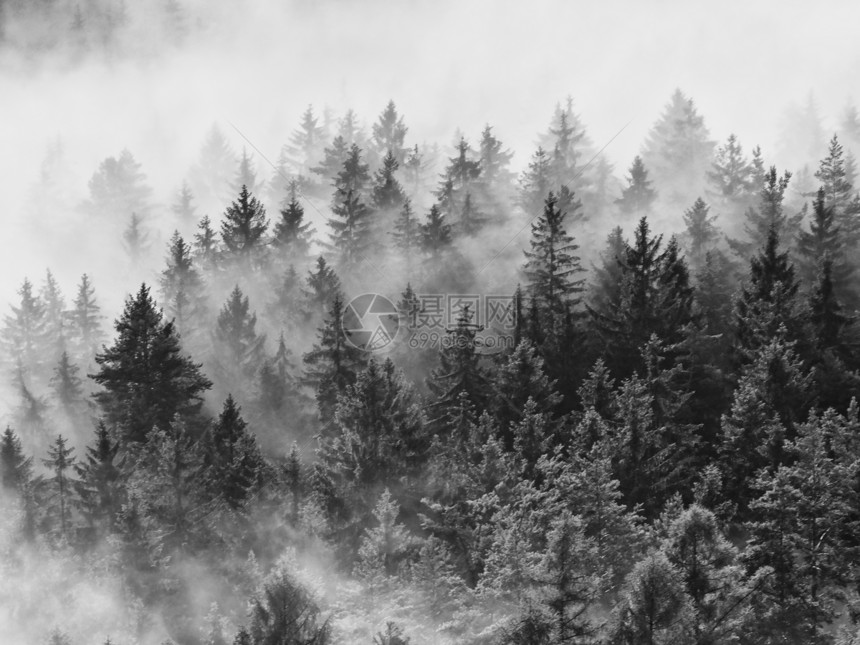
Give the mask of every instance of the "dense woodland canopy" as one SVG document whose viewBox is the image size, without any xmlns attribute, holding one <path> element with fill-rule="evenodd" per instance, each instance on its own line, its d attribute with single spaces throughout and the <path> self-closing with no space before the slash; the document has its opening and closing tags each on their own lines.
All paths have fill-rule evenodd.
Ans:
<svg viewBox="0 0 860 645">
<path fill-rule="evenodd" d="M 486 643 L 490 644 L 857 643 L 860 614 L 860 286 L 860 198 L 854 153 L 860 151 L 860 116 L 849 109 L 837 133 L 802 131 L 827 151 L 792 168 L 776 168 L 754 142 L 714 141 L 692 98 L 677 90 L 629 165 L 616 169 L 599 153 L 570 98 L 556 106 L 521 171 L 493 125 L 431 145 L 411 139 L 408 120 L 391 100 L 368 125 L 349 109 L 336 116 L 307 107 L 271 169 L 213 125 L 187 175 L 174 177 L 174 203 L 157 205 L 144 166 L 126 149 L 92 169 L 79 215 L 111 236 L 130 267 L 160 267 L 145 283 L 127 284 L 124 304 L 111 302 L 88 273 L 66 294 L 52 271 L 24 278 L 2 322 L 2 369 L 10 403 L 0 443 L 0 602 L 30 642 L 64 644 Z M 403 334 L 387 353 L 368 353 L 349 344 L 340 324 L 352 295 L 381 292 L 399 303 L 403 333 L 420 294 L 510 295 L 516 322 L 504 352 L 481 352 L 469 311 L 441 331 L 449 343 L 413 348 Z M 48 213 L 60 195 L 62 155 L 54 149 L 45 164 L 35 208 Z"/>
</svg>

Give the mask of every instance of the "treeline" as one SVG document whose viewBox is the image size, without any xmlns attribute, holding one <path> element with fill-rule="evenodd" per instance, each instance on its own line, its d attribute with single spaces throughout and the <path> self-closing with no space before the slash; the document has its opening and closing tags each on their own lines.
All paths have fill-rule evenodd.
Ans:
<svg viewBox="0 0 860 645">
<path fill-rule="evenodd" d="M 462 642 L 467 643 L 855 643 L 860 577 L 860 450 L 857 255 L 860 209 L 852 159 L 834 135 L 809 191 L 791 193 L 792 174 L 766 165 L 758 148 L 747 158 L 735 137 L 716 147 L 692 101 L 676 92 L 632 166 L 624 188 L 615 192 L 607 163 L 598 162 L 570 103 L 558 108 L 528 167 L 518 178 L 509 170 L 510 154 L 487 126 L 475 150 L 461 136 L 434 183 L 420 147 L 405 146 L 407 128 L 391 102 L 365 139 L 349 112 L 330 140 L 309 109 L 270 182 L 259 182 L 248 154 L 236 160 L 216 129 L 174 207 L 178 229 L 171 239 L 159 284 L 134 290 L 108 338 L 88 276 L 68 307 L 50 272 L 39 292 L 26 280 L 4 326 L 5 359 L 20 404 L 0 442 L 0 471 L 17 551 L 38 548 L 79 557 L 81 577 L 106 568 L 123 580 L 123 603 L 145 609 L 124 638 L 139 638 L 162 624 L 176 643 Z M 421 293 L 462 293 L 491 285 L 482 252 L 510 282 L 514 349 L 492 356 L 477 351 L 475 312 L 463 308 L 441 348 L 416 350 L 401 342 L 386 356 L 364 353 L 349 343 L 340 323 L 348 294 L 374 290 L 375 268 L 401 276 L 403 324 Z M 137 260 L 151 192 L 131 154 L 105 161 L 89 183 L 88 217 L 123 219 L 127 254 Z M 511 224 L 531 228 L 523 255 L 475 249 Z M 611 231 L 590 272 L 580 247 L 600 226 Z M 219 193 L 231 195 L 218 223 L 196 216 L 194 200 L 217 202 Z M 312 230 L 305 211 L 327 197 L 325 240 Z M 653 232 L 656 220 L 684 222 L 675 237 Z M 306 563 L 323 560 L 327 580 L 314 582 Z M 72 642 L 59 619 L 51 643 Z M 85 447 L 72 449 L 68 436 L 85 437 Z"/>
</svg>

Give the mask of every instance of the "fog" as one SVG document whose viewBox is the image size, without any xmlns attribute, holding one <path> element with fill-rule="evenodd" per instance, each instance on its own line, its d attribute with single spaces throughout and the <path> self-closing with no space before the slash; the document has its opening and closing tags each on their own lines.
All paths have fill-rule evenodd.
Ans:
<svg viewBox="0 0 860 645">
<path fill-rule="evenodd" d="M 0 316 L 7 313 L 25 276 L 38 288 L 50 268 L 69 301 L 83 272 L 93 277 L 106 328 L 121 311 L 124 298 L 142 282 L 156 283 L 175 220 L 169 208 L 197 160 L 208 132 L 217 124 L 235 153 L 249 152 L 261 181 L 274 176 L 273 164 L 310 104 L 321 121 L 327 110 L 333 124 L 352 108 L 367 131 L 391 99 L 407 125 L 406 146 L 437 144 L 443 166 L 460 133 L 475 146 L 486 124 L 513 154 L 512 171 L 524 170 L 557 106 L 570 96 L 594 148 L 612 164 L 619 184 L 676 87 L 692 99 L 716 143 L 736 133 L 747 155 L 760 144 L 766 163 L 797 172 L 801 156 L 786 130 L 791 109 L 814 102 L 827 140 L 838 129 L 845 107 L 860 98 L 858 82 L 860 3 L 833 0 L 816 4 L 778 1 L 740 3 L 671 1 L 637 2 L 410 1 L 282 0 L 182 0 L 187 33 L 169 41 L 159 11 L 128 2 L 129 25 L 121 42 L 75 54 L 68 46 L 25 48 L 31 23 L 8 20 L 0 51 L 0 176 L 3 246 L 0 256 Z M 120 237 L 126 223 L 89 217 L 81 207 L 88 196 L 88 182 L 102 161 L 126 149 L 132 152 L 154 193 L 145 220 L 151 251 L 139 265 L 129 263 Z M 482 287 L 503 291 L 515 282 L 528 232 L 525 220 L 509 221 L 462 245 L 481 275 Z M 114 620 L 112 634 L 133 639 L 129 615 L 102 617 L 91 606 L 103 607 L 116 582 L 107 577 L 107 590 L 81 583 L 83 619 L 68 628 L 77 635 L 86 633 L 90 620 Z M 41 568 L 35 555 L 21 566 L 22 576 L 36 578 L 35 596 L 64 576 L 64 555 L 53 553 Z M 36 207 L 45 157 L 60 144 L 62 166 L 48 212 Z M 380 265 L 376 290 L 395 297 L 404 286 L 403 264 Z M 581 235 L 585 265 L 594 260 L 613 221 L 602 221 Z M 316 199 L 305 205 L 320 242 L 325 240 L 328 201 Z M 227 201 L 198 209 L 197 216 L 209 215 L 216 230 Z M 657 224 L 675 233 L 680 212 L 657 214 Z M 327 553 L 311 563 L 308 578 L 325 578 Z M 0 421 L 10 419 L 15 400 L 0 396 Z M 15 625 L 17 607 L 0 613 L 0 627 Z M 262 309 L 261 287 L 248 286 L 253 308 Z M 192 561 L 183 575 L 199 579 L 204 565 Z M 165 636 L 157 625 L 146 634 L 152 644 Z M 12 539 L 0 533 L 0 558 Z M 224 290 L 211 294 L 217 308 L 227 295 Z M 294 350 L 312 341 L 309 337 L 293 338 Z M 0 609 L 12 590 L 0 587 Z M 267 328 L 271 351 L 278 329 Z M 196 603 L 201 613 L 212 599 L 207 596 Z M 62 611 L 53 605 L 46 610 L 51 620 Z M 430 201 L 415 210 L 423 219 Z M 365 274 L 364 287 L 376 279 Z"/>
<path fill-rule="evenodd" d="M 4 221 L 21 243 L 3 256 L 0 293 L 9 298 L 23 275 L 36 275 L 49 263 L 60 276 L 81 274 L 88 263 L 72 251 L 45 254 L 43 241 L 21 237 L 19 228 L 27 217 L 26 199 L 50 140 L 61 137 L 74 173 L 74 200 L 86 196 L 86 182 L 101 160 L 128 147 L 142 164 L 159 202 L 168 204 L 195 157 L 208 127 L 220 123 L 238 151 L 245 143 L 228 124 L 232 123 L 272 161 L 308 104 L 333 110 L 338 117 L 350 106 L 368 124 L 392 98 L 409 126 L 408 141 L 450 144 L 457 129 L 474 141 L 485 123 L 493 125 L 499 138 L 515 152 L 514 167 L 522 168 L 534 148 L 535 133 L 547 126 L 554 105 L 569 95 L 598 148 L 629 124 L 604 152 L 621 176 L 675 87 L 694 99 L 716 141 L 734 131 L 748 150 L 757 143 L 775 163 L 781 115 L 791 103 L 801 103 L 813 92 L 827 132 L 832 131 L 847 101 L 857 92 L 854 70 L 860 62 L 853 35 L 860 8 L 844 1 L 819 4 L 764 2 L 729 11 L 719 3 L 584 3 L 446 2 L 276 2 L 186 4 L 191 30 L 183 46 L 158 45 L 158 24 L 139 28 L 123 55 L 106 59 L 95 53 L 75 64 L 60 50 L 26 62 L 7 49 L 0 84 L 3 106 L 0 176 L 6 203 Z M 271 171 L 260 158 L 256 162 L 261 175 Z"/>
</svg>

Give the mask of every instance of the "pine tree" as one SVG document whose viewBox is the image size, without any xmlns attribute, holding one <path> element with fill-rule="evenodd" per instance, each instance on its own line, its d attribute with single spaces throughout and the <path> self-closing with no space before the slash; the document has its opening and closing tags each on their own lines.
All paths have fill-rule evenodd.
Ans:
<svg viewBox="0 0 860 645">
<path fill-rule="evenodd" d="M 139 262 L 145 257 L 150 247 L 150 237 L 149 233 L 143 226 L 143 219 L 138 213 L 132 212 L 129 218 L 129 222 L 122 235 L 123 245 L 133 265 Z"/>
<path fill-rule="evenodd" d="M 305 221 L 304 210 L 297 200 L 295 192 L 293 191 L 288 204 L 279 211 L 281 217 L 274 226 L 272 244 L 279 252 L 282 258 L 288 258 L 292 262 L 302 262 L 309 254 L 314 228 L 310 222 Z"/>
<path fill-rule="evenodd" d="M 642 160 L 650 172 L 658 192 L 671 204 L 680 205 L 693 202 L 697 195 L 704 194 L 706 174 L 711 165 L 714 142 L 709 139 L 709 132 L 695 106 L 693 100 L 685 96 L 680 89 L 676 89 L 660 117 L 651 130 L 642 149 Z"/>
<path fill-rule="evenodd" d="M 213 124 L 207 134 L 200 151 L 199 161 L 192 170 L 190 178 L 194 194 L 202 198 L 205 207 L 219 207 L 230 199 L 231 185 L 238 160 L 234 152 L 229 145 L 223 133 L 217 124 Z"/>
<path fill-rule="evenodd" d="M 689 251 L 695 265 L 699 266 L 706 252 L 711 249 L 718 236 L 718 231 L 714 224 L 716 216 L 709 216 L 710 207 L 699 197 L 691 208 L 684 212 L 683 218 L 686 228 L 685 234 L 689 245 Z"/>
<path fill-rule="evenodd" d="M 204 455 L 204 461 L 209 469 L 210 476 L 216 492 L 232 510 L 242 508 L 263 485 L 266 468 L 266 464 L 254 437 L 247 429 L 247 425 L 241 415 L 241 409 L 235 402 L 232 395 L 228 395 L 221 412 L 212 426 Z"/>
<path fill-rule="evenodd" d="M 426 455 L 428 439 L 424 431 L 424 416 L 413 388 L 389 359 L 381 365 L 371 358 L 364 370 L 357 374 L 354 384 L 348 385 L 338 397 L 335 417 L 337 430 L 331 442 L 324 444 L 321 451 L 324 462 L 335 480 L 349 498 L 353 517 L 360 523 L 366 522 L 366 514 L 358 511 L 369 504 L 366 495 L 369 491 L 374 497 L 383 487 L 398 485 L 409 488 L 413 477 L 418 474 Z"/>
<path fill-rule="evenodd" d="M 318 342 L 304 355 L 303 360 L 306 366 L 304 382 L 316 389 L 316 398 L 321 422 L 325 431 L 333 420 L 338 397 L 350 385 L 354 383 L 359 370 L 364 362 L 362 352 L 348 342 L 342 328 L 343 307 L 342 296 L 337 292 L 333 297 L 329 314 L 322 327 L 318 329 Z"/>
<path fill-rule="evenodd" d="M 426 223 L 420 225 L 421 229 L 421 245 L 424 252 L 428 254 L 430 261 L 437 262 L 447 252 L 453 243 L 453 239 L 451 227 L 445 220 L 445 215 L 443 215 L 438 206 L 434 204 L 431 208 L 428 214 Z"/>
<path fill-rule="evenodd" d="M 165 305 L 165 315 L 174 321 L 178 332 L 187 338 L 199 323 L 200 316 L 204 313 L 205 300 L 203 290 L 203 280 L 193 264 L 191 248 L 176 230 L 168 244 L 167 267 L 161 272 L 160 287 L 162 301 Z"/>
<path fill-rule="evenodd" d="M 482 192 L 483 203 L 495 209 L 507 205 L 511 195 L 515 176 L 509 169 L 513 153 L 503 147 L 502 142 L 493 134 L 491 125 L 486 125 L 483 130 L 478 148 L 478 162 L 481 170 L 480 185 Z"/>
<path fill-rule="evenodd" d="M 3 487 L 6 491 L 23 491 L 29 486 L 32 476 L 32 458 L 25 457 L 19 437 L 8 425 L 0 438 L 0 476 Z"/>
<path fill-rule="evenodd" d="M 654 552 L 638 563 L 627 578 L 622 603 L 616 607 L 609 629 L 609 642 L 627 645 L 643 643 L 654 643 L 689 642 L 692 635 L 692 618 L 690 604 L 679 572 L 662 553 Z"/>
<path fill-rule="evenodd" d="M 145 215 L 149 210 L 152 190 L 145 182 L 146 176 L 141 170 L 141 164 L 137 162 L 131 152 L 124 148 L 118 157 L 107 157 L 101 164 L 88 183 L 89 197 L 85 205 L 87 210 L 94 215 L 123 220 L 133 212 Z"/>
<path fill-rule="evenodd" d="M 740 296 L 736 301 L 736 335 L 742 351 L 748 351 L 767 343 L 776 336 L 779 329 L 784 327 L 789 339 L 796 340 L 803 337 L 803 316 L 797 296 L 799 285 L 787 252 L 779 252 L 777 228 L 772 227 L 764 247 L 750 262 L 750 272 L 747 284 L 742 287 Z"/>
<path fill-rule="evenodd" d="M 135 295 L 127 298 L 122 316 L 115 323 L 117 337 L 112 347 L 106 347 L 94 358 L 100 369 L 92 377 L 103 389 L 94 395 L 109 425 L 117 428 L 123 441 L 143 442 L 153 427 L 166 428 L 177 414 L 190 422 L 199 412 L 202 402 L 202 394 L 211 387 L 211 383 L 200 371 L 200 366 L 184 356 L 173 323 L 164 321 L 162 312 L 156 308 L 148 287 L 144 283 Z"/>
<path fill-rule="evenodd" d="M 330 645 L 333 641 L 328 620 L 322 622 L 319 608 L 311 594 L 303 588 L 290 571 L 290 565 L 286 562 L 279 562 L 250 602 L 250 623 L 247 631 L 249 644 L 278 643 L 302 643 L 317 645 Z"/>
<path fill-rule="evenodd" d="M 452 410 L 459 406 L 459 397 L 464 394 L 475 408 L 481 410 L 486 407 L 490 394 L 489 383 L 485 371 L 480 364 L 474 341 L 476 331 L 472 322 L 475 314 L 467 307 L 463 308 L 458 317 L 456 327 L 447 331 L 450 342 L 444 342 L 439 353 L 439 366 L 432 371 L 428 382 L 428 386 L 435 399 L 430 407 L 431 422 L 437 423 L 448 417 Z"/>
<path fill-rule="evenodd" d="M 101 323 L 100 308 L 95 297 L 95 291 L 87 274 L 83 274 L 79 283 L 76 296 L 73 303 L 73 308 L 68 314 L 70 319 L 69 332 L 70 345 L 79 361 L 84 362 L 90 362 L 104 336 Z"/>
<path fill-rule="evenodd" d="M 344 165 L 349 155 L 351 146 L 357 142 L 347 140 L 344 136 L 338 135 L 333 140 L 330 146 L 326 147 L 324 151 L 324 156 L 319 165 L 311 169 L 312 172 L 321 176 L 325 185 L 334 185 L 337 177 Z"/>
<path fill-rule="evenodd" d="M 809 231 L 801 231 L 797 240 L 798 264 L 801 279 L 807 286 L 815 283 L 820 268 L 825 260 L 831 264 L 832 278 L 835 282 L 840 293 L 844 295 L 851 290 L 850 279 L 854 269 L 846 260 L 845 254 L 846 246 L 846 237 L 837 222 L 834 207 L 827 205 L 826 194 L 823 187 L 818 190 L 813 206 L 812 216 L 809 226 Z"/>
<path fill-rule="evenodd" d="M 406 153 L 404 142 L 408 128 L 404 125 L 402 117 L 398 113 L 393 99 L 387 105 L 377 121 L 372 127 L 372 138 L 376 153 L 381 157 L 389 152 L 399 165 L 405 161 Z"/>
<path fill-rule="evenodd" d="M 306 178 L 310 177 L 311 168 L 319 161 L 325 144 L 325 135 L 324 130 L 318 123 L 318 119 L 314 113 L 313 108 L 310 104 L 303 114 L 299 126 L 292 134 L 288 144 L 284 146 L 283 152 L 289 158 L 294 175 Z"/>
<path fill-rule="evenodd" d="M 527 260 L 524 269 L 530 293 L 538 302 L 550 333 L 557 333 L 561 322 L 561 318 L 567 307 L 576 308 L 580 302 L 579 296 L 583 291 L 584 280 L 576 276 L 583 272 L 579 258 L 575 253 L 579 248 L 565 229 L 565 219 L 568 214 L 558 207 L 558 200 L 551 191 L 546 200 L 543 214 L 531 225 L 532 233 L 529 250 L 525 252 Z M 572 211 L 574 214 L 578 202 Z"/>
<path fill-rule="evenodd" d="M 751 207 L 746 211 L 744 228 L 747 240 L 743 241 L 728 238 L 729 247 L 741 258 L 747 258 L 766 244 L 771 228 L 775 230 L 778 240 L 787 244 L 797 235 L 803 214 L 789 215 L 784 212 L 783 204 L 785 193 L 792 175 L 786 171 L 781 177 L 777 174 L 776 167 L 772 166 L 763 176 L 758 208 Z"/>
<path fill-rule="evenodd" d="M 3 343 L 5 347 L 6 359 L 13 365 L 38 374 L 41 368 L 45 346 L 45 306 L 41 299 L 34 293 L 32 284 L 26 277 L 18 292 L 20 299 L 20 304 L 11 306 L 12 314 L 5 316 L 3 335 Z"/>
<path fill-rule="evenodd" d="M 52 361 L 66 348 L 66 310 L 64 297 L 52 273 L 49 269 L 46 273 L 46 278 L 39 295 L 40 299 L 44 305 L 45 342 L 46 348 L 52 354 L 45 358 Z"/>
<path fill-rule="evenodd" d="M 261 251 L 267 229 L 269 224 L 264 206 L 252 195 L 244 184 L 240 191 L 238 200 L 232 202 L 225 212 L 221 227 L 221 235 L 226 251 L 249 268 L 252 264 Z"/>
<path fill-rule="evenodd" d="M 389 150 L 383 160 L 381 168 L 376 173 L 374 179 L 374 186 L 372 190 L 372 202 L 375 209 L 382 212 L 392 212 L 400 208 L 405 199 L 405 195 L 395 175 L 399 167 L 399 164 L 393 153 Z"/>
<path fill-rule="evenodd" d="M 840 538 L 853 532 L 850 508 L 856 508 L 855 470 L 847 468 L 832 456 L 830 428 L 815 417 L 801 427 L 796 440 L 787 445 L 787 451 L 793 455 L 792 463 L 761 474 L 756 484 L 762 495 L 751 504 L 755 519 L 749 524 L 751 539 L 746 554 L 747 563 L 753 570 L 770 566 L 770 575 L 765 578 L 763 593 L 765 598 L 758 610 L 755 623 L 756 632 L 774 635 L 784 639 L 814 643 L 827 641 L 827 626 L 839 615 L 854 557 Z"/>
<path fill-rule="evenodd" d="M 364 195 L 368 179 L 368 166 L 361 162 L 360 149 L 354 144 L 336 181 L 336 189 L 332 209 L 333 217 L 328 220 L 331 231 L 331 245 L 340 255 L 341 265 L 352 267 L 366 260 L 371 251 L 373 243 L 372 209 L 366 204 Z"/>
<path fill-rule="evenodd" d="M 649 180 L 647 171 L 641 157 L 637 155 L 629 169 L 628 186 L 622 190 L 622 196 L 615 201 L 624 217 L 642 218 L 651 214 L 652 206 L 658 194 L 651 186 L 652 182 Z"/>
<path fill-rule="evenodd" d="M 124 460 L 118 457 L 120 444 L 111 437 L 110 431 L 101 420 L 97 425 L 93 444 L 87 447 L 84 460 L 74 465 L 78 480 L 76 484 L 76 491 L 80 501 L 80 507 L 89 524 L 96 529 L 98 534 L 113 532 L 117 516 L 123 500 L 122 471 Z"/>
<path fill-rule="evenodd" d="M 306 302 L 306 314 L 308 318 L 322 319 L 331 303 L 336 296 L 343 298 L 341 282 L 333 268 L 328 265 L 324 257 L 320 256 L 316 263 L 316 271 L 309 271 L 306 282 L 308 289 L 302 291 Z"/>
<path fill-rule="evenodd" d="M 81 380 L 77 375 L 80 368 L 71 361 L 67 352 L 63 352 L 59 361 L 54 369 L 54 375 L 51 380 L 51 384 L 55 400 L 66 415 L 75 420 L 79 420 L 84 414 L 87 408 Z"/>
<path fill-rule="evenodd" d="M 394 230 L 389 234 L 393 237 L 395 246 L 401 251 L 405 259 L 410 260 L 414 251 L 420 247 L 421 241 L 421 225 L 415 217 L 411 206 L 411 202 L 407 197 L 404 201 L 396 220 L 394 224 Z"/>
<path fill-rule="evenodd" d="M 527 168 L 522 174 L 519 180 L 519 198 L 518 202 L 526 216 L 530 218 L 540 213 L 549 191 L 554 188 L 550 175 L 550 157 L 543 148 L 539 147 L 532 157 Z"/>
<path fill-rule="evenodd" d="M 48 458 L 42 460 L 45 467 L 51 471 L 52 477 L 45 482 L 51 490 L 48 496 L 48 503 L 57 509 L 59 525 L 59 539 L 62 540 L 67 537 L 70 527 L 71 511 L 73 501 L 72 497 L 74 490 L 74 481 L 70 480 L 67 471 L 75 467 L 75 459 L 72 455 L 74 447 L 66 447 L 67 441 L 62 435 L 58 435 L 52 445 L 48 450 Z M 53 527 L 55 531 L 57 527 Z"/>
<path fill-rule="evenodd" d="M 249 299 L 236 284 L 218 315 L 214 335 L 217 345 L 220 367 L 234 387 L 240 387 L 242 379 L 252 376 L 258 370 L 264 356 L 265 335 L 258 334 L 256 330 L 257 317 L 255 312 L 251 312 Z"/>
<path fill-rule="evenodd" d="M 184 230 L 190 229 L 192 222 L 196 222 L 196 208 L 193 204 L 194 196 L 190 187 L 187 181 L 183 181 L 182 185 L 176 196 L 176 200 L 171 206 L 171 211 L 176 218 L 178 227 L 179 226 Z"/>
<path fill-rule="evenodd" d="M 236 172 L 234 180 L 230 186 L 234 194 L 240 192 L 243 186 L 247 188 L 248 192 L 254 194 L 260 194 L 262 191 L 262 187 L 257 180 L 257 174 L 254 168 L 253 160 L 248 155 L 247 150 L 243 148 L 239 166 Z"/>
<path fill-rule="evenodd" d="M 194 242 L 193 246 L 194 258 L 200 266 L 210 269 L 215 268 L 219 250 L 216 233 L 212 227 L 209 216 L 204 216 L 197 225 L 198 232 L 194 236 Z"/>
<path fill-rule="evenodd" d="M 735 134 L 730 134 L 725 144 L 718 147 L 710 170 L 707 174 L 709 186 L 707 193 L 714 201 L 719 211 L 724 214 L 726 221 L 733 222 L 752 206 L 761 188 L 756 182 L 755 169 L 752 162 L 744 156 L 742 147 Z"/>
</svg>

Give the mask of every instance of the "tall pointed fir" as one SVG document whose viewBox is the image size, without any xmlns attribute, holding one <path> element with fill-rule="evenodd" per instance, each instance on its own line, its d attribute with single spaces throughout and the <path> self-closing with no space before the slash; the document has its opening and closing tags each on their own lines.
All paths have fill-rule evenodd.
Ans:
<svg viewBox="0 0 860 645">
<path fill-rule="evenodd" d="M 793 241 L 798 232 L 802 218 L 802 213 L 791 215 L 787 214 L 783 205 L 785 194 L 792 176 L 790 172 L 784 172 L 780 178 L 774 165 L 773 166 L 764 174 L 757 207 L 751 207 L 746 210 L 744 228 L 746 240 L 728 239 L 729 247 L 742 259 L 746 259 L 766 244 L 771 228 L 775 231 L 778 241 L 786 246 Z"/>
<path fill-rule="evenodd" d="M 67 441 L 62 435 L 58 435 L 48 451 L 48 457 L 42 460 L 44 465 L 51 472 L 51 477 L 46 480 L 47 490 L 48 515 L 46 519 L 48 523 L 47 530 L 56 535 L 60 542 L 69 536 L 72 509 L 74 498 L 74 481 L 70 479 L 68 471 L 72 470 L 75 466 L 74 447 L 67 447 Z"/>
<path fill-rule="evenodd" d="M 714 223 L 717 216 L 710 216 L 710 207 L 700 196 L 691 207 L 684 212 L 683 218 L 686 229 L 684 236 L 692 263 L 696 268 L 700 267 L 706 253 L 713 248 L 719 235 L 717 228 Z"/>
<path fill-rule="evenodd" d="M 76 295 L 72 304 L 72 309 L 68 312 L 69 322 L 69 347 L 78 362 L 85 365 L 90 363 L 104 337 L 99 306 L 95 296 L 95 290 L 90 279 L 87 274 L 83 274 L 78 285 Z"/>
<path fill-rule="evenodd" d="M 369 180 L 368 166 L 361 161 L 361 150 L 354 144 L 336 180 L 332 209 L 333 217 L 328 220 L 332 247 L 339 253 L 341 266 L 353 268 L 364 261 L 368 261 L 371 254 L 374 240 L 373 219 L 373 212 L 366 202 L 366 188 Z"/>
<path fill-rule="evenodd" d="M 637 155 L 628 171 L 627 186 L 622 189 L 621 197 L 614 202 L 625 217 L 638 220 L 651 214 L 653 204 L 658 194 L 652 187 L 652 183 L 648 176 L 648 172 L 641 157 Z"/>
<path fill-rule="evenodd" d="M 334 298 L 338 295 L 343 300 L 341 281 L 334 269 L 329 265 L 323 256 L 318 256 L 314 270 L 309 271 L 306 281 L 307 289 L 301 290 L 305 302 L 304 307 L 306 318 L 319 322 L 326 314 Z"/>
<path fill-rule="evenodd" d="M 724 220 L 732 224 L 739 222 L 747 208 L 752 207 L 761 188 L 757 183 L 754 165 L 744 154 L 742 147 L 735 134 L 730 134 L 725 144 L 718 146 L 710 170 L 707 174 L 708 182 L 707 195 L 714 203 L 718 212 L 724 216 Z"/>
<path fill-rule="evenodd" d="M 298 201 L 294 185 L 288 203 L 279 212 L 279 217 L 273 228 L 272 246 L 275 248 L 282 263 L 297 264 L 303 263 L 309 255 L 313 235 L 315 231 L 311 222 L 306 221 L 304 210 Z"/>
<path fill-rule="evenodd" d="M 11 305 L 11 314 L 5 316 L 2 336 L 7 364 L 14 369 L 19 368 L 40 376 L 44 360 L 45 338 L 45 305 L 34 291 L 32 283 L 26 277 L 18 291 L 20 298 L 18 305 Z"/>
<path fill-rule="evenodd" d="M 556 338 L 559 334 L 565 313 L 579 305 L 584 282 L 579 276 L 584 272 L 576 252 L 579 248 L 566 230 L 565 219 L 570 213 L 575 215 L 580 203 L 575 202 L 568 213 L 559 208 L 558 199 L 551 191 L 546 199 L 543 213 L 531 226 L 530 249 L 524 252 L 527 259 L 524 267 L 529 295 L 537 300 L 545 332 Z"/>
<path fill-rule="evenodd" d="M 115 526 L 116 516 L 120 509 L 124 498 L 121 471 L 124 460 L 118 456 L 120 445 L 112 436 L 104 422 L 100 421 L 97 426 L 92 444 L 87 447 L 85 457 L 74 466 L 78 479 L 75 485 L 81 511 L 88 525 L 98 537 L 112 532 Z"/>
<path fill-rule="evenodd" d="M 395 103 L 391 99 L 372 127 L 372 139 L 375 151 L 381 159 L 386 154 L 390 153 L 398 164 L 402 164 L 406 157 L 405 137 L 408 130 L 397 110 Z"/>
<path fill-rule="evenodd" d="M 167 266 L 161 273 L 160 290 L 165 315 L 174 321 L 178 332 L 187 342 L 194 334 L 201 322 L 201 317 L 205 312 L 205 297 L 203 281 L 193 263 L 191 247 L 186 243 L 178 231 L 175 231 L 168 245 Z"/>
<path fill-rule="evenodd" d="M 249 192 L 247 186 L 243 185 L 239 193 L 238 200 L 232 202 L 225 212 L 221 227 L 221 237 L 228 256 L 245 268 L 252 268 L 259 261 L 269 223 L 264 206 Z"/>
<path fill-rule="evenodd" d="M 265 335 L 258 334 L 256 330 L 257 314 L 251 311 L 248 296 L 236 285 L 219 312 L 214 330 L 215 350 L 215 359 L 219 371 L 232 391 L 245 393 L 246 381 L 256 373 L 262 363 L 264 355 Z"/>
<path fill-rule="evenodd" d="M 115 428 L 124 442 L 143 442 L 153 427 L 167 428 L 176 415 L 192 423 L 196 421 L 203 402 L 203 393 L 211 387 L 211 383 L 200 371 L 200 366 L 184 355 L 173 323 L 165 321 L 150 294 L 149 288 L 143 283 L 137 293 L 127 299 L 122 315 L 115 321 L 116 339 L 111 347 L 106 347 L 95 358 L 99 368 L 92 378 L 102 389 L 94 395 L 108 424 Z"/>
<path fill-rule="evenodd" d="M 552 184 L 550 173 L 551 172 L 550 157 L 543 148 L 539 147 L 530 160 L 527 169 L 523 171 L 519 179 L 519 195 L 518 202 L 528 219 L 539 213 L 549 191 L 555 188 Z"/>
<path fill-rule="evenodd" d="M 338 397 L 345 392 L 347 387 L 355 382 L 357 374 L 365 362 L 364 353 L 348 342 L 342 323 L 344 312 L 342 296 L 337 292 L 332 299 L 327 318 L 323 322 L 323 326 L 318 329 L 318 341 L 303 357 L 305 368 L 304 382 L 315 388 L 318 408 L 323 433 L 330 432 Z"/>
</svg>

